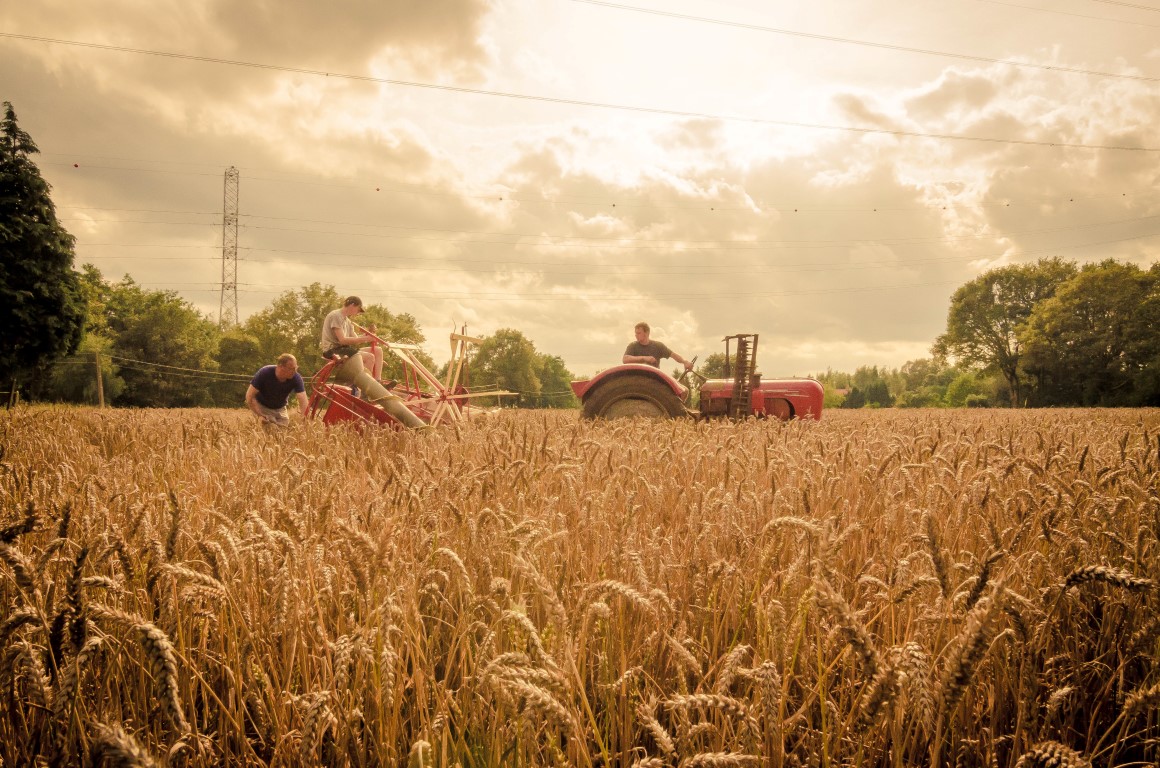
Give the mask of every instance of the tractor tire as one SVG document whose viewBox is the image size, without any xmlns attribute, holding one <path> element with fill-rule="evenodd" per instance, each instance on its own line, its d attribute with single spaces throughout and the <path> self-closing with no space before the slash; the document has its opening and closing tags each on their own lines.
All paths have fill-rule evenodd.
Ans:
<svg viewBox="0 0 1160 768">
<path fill-rule="evenodd" d="M 645 375 L 624 375 L 600 383 L 595 391 L 591 392 L 584 400 L 582 414 L 585 419 L 609 419 L 635 417 L 656 418 L 677 418 L 687 415 L 684 405 L 670 387 L 658 379 Z"/>
</svg>

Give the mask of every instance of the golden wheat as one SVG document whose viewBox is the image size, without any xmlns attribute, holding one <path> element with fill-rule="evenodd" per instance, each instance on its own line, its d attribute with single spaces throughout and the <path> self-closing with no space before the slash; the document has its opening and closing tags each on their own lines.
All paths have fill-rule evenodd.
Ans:
<svg viewBox="0 0 1160 768">
<path fill-rule="evenodd" d="M 425 436 L 300 424 L 276 436 L 255 430 L 245 414 L 225 411 L 108 411 L 36 407 L 0 412 L 0 764 L 212 766 L 640 766 L 1151 765 L 1160 763 L 1160 589 L 1160 411 L 836 411 L 818 423 L 579 422 L 574 414 L 507 412 Z"/>
</svg>

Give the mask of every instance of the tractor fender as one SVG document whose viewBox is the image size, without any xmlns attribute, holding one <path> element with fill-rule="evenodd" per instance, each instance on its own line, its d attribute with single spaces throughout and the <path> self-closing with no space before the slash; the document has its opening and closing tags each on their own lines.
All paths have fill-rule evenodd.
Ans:
<svg viewBox="0 0 1160 768">
<path fill-rule="evenodd" d="M 688 389 L 683 386 L 671 376 L 659 369 L 647 364 L 632 363 L 619 365 L 603 370 L 590 379 L 584 380 L 572 381 L 570 385 L 574 393 L 581 401 L 585 400 L 587 394 L 591 392 L 604 382 L 627 375 L 646 375 L 656 379 L 666 384 L 683 403 L 688 398 Z"/>
</svg>

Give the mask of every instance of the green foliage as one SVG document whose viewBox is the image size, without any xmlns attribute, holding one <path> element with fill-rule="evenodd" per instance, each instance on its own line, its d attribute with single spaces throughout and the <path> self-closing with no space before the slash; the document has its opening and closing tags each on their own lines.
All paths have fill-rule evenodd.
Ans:
<svg viewBox="0 0 1160 768">
<path fill-rule="evenodd" d="M 326 315 L 332 310 L 340 307 L 343 299 L 333 287 L 315 282 L 297 291 L 288 291 L 276 297 L 269 307 L 250 316 L 242 326 L 242 331 L 258 341 L 258 359 L 253 361 L 255 370 L 263 365 L 270 364 L 281 354 L 290 353 L 296 355 L 303 377 L 309 377 L 326 362 L 321 356 L 320 344 L 322 323 Z"/>
<path fill-rule="evenodd" d="M 543 387 L 538 374 L 537 354 L 533 343 L 516 329 L 500 329 L 494 334 L 486 338 L 476 351 L 472 364 L 473 381 L 490 384 L 502 389 L 520 393 L 519 404 L 529 407 L 534 404 Z M 516 405 L 514 398 L 507 398 L 504 405 Z"/>
<path fill-rule="evenodd" d="M 533 343 L 516 329 L 502 329 L 485 339 L 475 352 L 471 365 L 473 383 L 481 385 L 493 385 L 498 388 L 520 393 L 520 398 L 501 398 L 498 403 L 482 398 L 484 406 L 496 404 L 529 408 L 574 408 L 579 404 L 569 388 L 574 375 L 565 367 L 562 358 L 537 352 Z"/>
<path fill-rule="evenodd" d="M 113 339 L 98 333 L 87 333 L 75 354 L 57 363 L 50 371 L 44 395 L 49 399 L 79 404 L 97 405 L 100 401 L 97 374 L 97 366 L 99 361 L 101 380 L 100 384 L 106 404 L 115 403 L 125 390 L 125 382 L 119 375 L 111 355 L 114 343 Z"/>
<path fill-rule="evenodd" d="M 1026 367 L 1035 385 L 1033 403 L 1039 405 L 1160 405 L 1160 388 L 1156 388 L 1160 357 L 1160 267 L 1144 271 L 1135 266 L 1109 261 L 1088 265 L 1058 289 L 1053 296 L 1036 305 L 1022 337 L 1026 347 Z"/>
<path fill-rule="evenodd" d="M 215 379 L 200 372 L 217 370 L 218 329 L 216 325 L 173 291 L 144 290 L 127 276 L 111 287 L 106 306 L 106 322 L 115 339 L 112 352 L 118 357 L 119 373 L 127 386 L 116 404 L 143 407 L 179 407 L 208 406 L 213 404 L 212 385 Z"/>
<path fill-rule="evenodd" d="M 697 369 L 700 374 L 710 379 L 721 379 L 726 377 L 726 357 L 724 353 L 712 353 L 705 358 Z"/>
<path fill-rule="evenodd" d="M 947 386 L 944 398 L 944 404 L 949 407 L 965 407 L 969 398 L 983 395 L 980 381 L 976 375 L 964 372 L 960 374 Z"/>
<path fill-rule="evenodd" d="M 927 385 L 914 390 L 904 391 L 897 396 L 895 403 L 896 407 L 903 408 L 925 408 L 940 407 L 944 405 L 942 387 Z"/>
<path fill-rule="evenodd" d="M 579 407 L 579 401 L 571 390 L 570 383 L 575 377 L 566 367 L 562 358 L 542 353 L 537 353 L 538 368 L 537 373 L 543 390 L 535 401 L 536 407 L 549 408 L 572 408 Z"/>
<path fill-rule="evenodd" d="M 866 407 L 890 407 L 894 405 L 894 398 L 891 394 L 882 371 L 876 366 L 862 366 L 857 369 L 851 378 L 852 388 L 843 401 L 841 407 L 850 409 Z"/>
<path fill-rule="evenodd" d="M 421 344 L 425 342 L 425 337 L 419 327 L 417 320 L 409 313 L 393 314 L 383 306 L 376 304 L 367 304 L 365 313 L 356 317 L 355 322 L 364 327 L 373 328 L 376 335 L 386 341 L 404 344 Z M 402 380 L 404 371 L 401 359 L 387 352 L 384 359 L 383 378 Z M 422 350 L 415 350 L 414 354 L 423 365 L 433 372 L 436 366 L 429 354 Z M 318 345 L 321 329 L 320 320 L 314 341 L 315 347 L 314 356 L 318 357 Z"/>
<path fill-rule="evenodd" d="M 991 270 L 962 286 L 953 295 L 948 315 L 946 332 L 937 338 L 934 347 L 937 356 L 951 355 L 964 365 L 1001 373 L 1007 381 L 1010 399 L 1013 405 L 1021 404 L 1024 380 L 1021 365 L 1023 350 L 1020 337 L 1036 304 L 1052 296 L 1059 285 L 1076 273 L 1074 265 L 1057 259 L 1044 259 L 1033 265 L 1014 265 Z"/>
<path fill-rule="evenodd" d="M 831 384 L 823 382 L 823 408 L 838 408 L 843 406 L 847 395 L 840 391 Z"/>
<path fill-rule="evenodd" d="M 855 387 L 846 395 L 841 406 L 843 409 L 857 409 L 865 407 L 866 401 L 865 393 Z"/>
<path fill-rule="evenodd" d="M 267 359 L 262 357 L 258 339 L 240 328 L 233 328 L 220 335 L 216 359 L 220 373 L 251 376 L 261 367 L 275 362 L 276 357 Z M 211 388 L 214 404 L 220 407 L 231 407 L 243 402 L 248 382 L 239 378 L 224 378 L 213 383 Z"/>
<path fill-rule="evenodd" d="M 73 270 L 74 238 L 58 222 L 48 186 L 29 156 L 39 152 L 30 136 L 19 128 L 12 104 L 4 102 L 5 113 L 0 128 L 0 324 L 4 340 L 0 348 L 0 377 L 28 379 L 41 377 L 53 360 L 74 351 L 80 345 L 85 319 L 85 306 L 77 275 Z"/>
<path fill-rule="evenodd" d="M 334 287 L 315 282 L 298 290 L 288 291 L 278 296 L 269 307 L 250 316 L 242 326 L 243 333 L 257 340 L 258 354 L 251 366 L 254 372 L 263 365 L 272 364 L 280 354 L 295 354 L 304 378 L 309 379 L 326 361 L 322 358 L 320 345 L 322 324 L 328 312 L 341 307 L 344 296 L 340 296 Z M 364 327 L 374 327 L 376 335 L 390 342 L 422 344 L 425 338 L 415 318 L 409 314 L 392 314 L 384 305 L 366 304 L 364 313 L 356 316 L 352 321 Z M 403 373 L 401 360 L 389 354 L 384 358 L 383 377 L 401 379 Z M 429 369 L 435 366 L 430 356 L 421 351 L 416 355 Z"/>
</svg>

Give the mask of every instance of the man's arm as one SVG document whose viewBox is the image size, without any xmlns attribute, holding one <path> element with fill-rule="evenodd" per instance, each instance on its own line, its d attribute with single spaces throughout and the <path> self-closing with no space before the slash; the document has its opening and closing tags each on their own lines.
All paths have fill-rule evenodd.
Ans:
<svg viewBox="0 0 1160 768">
<path fill-rule="evenodd" d="M 248 408 L 258 416 L 262 416 L 256 398 L 258 391 L 252 384 L 250 384 L 245 395 L 245 402 Z"/>
<path fill-rule="evenodd" d="M 693 363 L 685 359 L 675 352 L 671 352 L 671 358 L 678 363 L 684 366 L 686 371 L 693 369 Z"/>
<path fill-rule="evenodd" d="M 368 337 L 360 335 L 350 336 L 345 333 L 345 329 L 347 325 L 344 318 L 339 318 L 337 322 L 332 322 L 330 327 L 337 344 L 345 346 L 354 346 L 360 344 L 369 343 L 373 340 Z"/>
<path fill-rule="evenodd" d="M 660 361 L 655 357 L 647 355 L 633 355 L 629 352 L 634 349 L 635 344 L 631 344 L 626 348 L 625 353 L 622 357 L 622 363 L 626 364 L 635 363 L 639 363 L 651 365 L 656 365 Z"/>
<path fill-rule="evenodd" d="M 340 345 L 351 346 L 361 344 L 369 344 L 372 340 L 368 335 L 347 336 L 344 332 L 343 328 L 340 327 L 335 330 L 335 336 Z"/>
<path fill-rule="evenodd" d="M 298 392 L 296 395 L 302 416 L 307 417 L 309 400 L 305 392 Z"/>
</svg>

